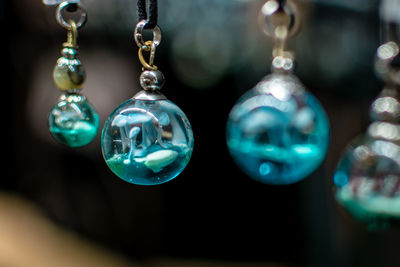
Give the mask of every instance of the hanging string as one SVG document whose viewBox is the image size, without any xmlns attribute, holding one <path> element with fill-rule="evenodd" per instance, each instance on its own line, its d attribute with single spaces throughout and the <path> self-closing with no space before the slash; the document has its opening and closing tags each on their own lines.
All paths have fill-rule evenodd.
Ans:
<svg viewBox="0 0 400 267">
<path fill-rule="evenodd" d="M 66 9 L 67 11 L 72 13 L 73 12 L 77 11 L 78 7 L 78 4 L 76 3 L 71 3 Z"/>
<path fill-rule="evenodd" d="M 277 0 L 277 1 L 279 5 L 279 9 L 282 10 L 283 10 L 285 5 L 286 5 L 286 0 Z"/>
<path fill-rule="evenodd" d="M 158 13 L 157 0 L 149 0 L 149 16 L 147 16 L 147 13 L 146 0 L 138 0 L 137 3 L 137 10 L 139 22 L 141 20 L 148 20 L 148 22 L 145 28 L 148 29 L 152 29 L 157 25 Z"/>
</svg>

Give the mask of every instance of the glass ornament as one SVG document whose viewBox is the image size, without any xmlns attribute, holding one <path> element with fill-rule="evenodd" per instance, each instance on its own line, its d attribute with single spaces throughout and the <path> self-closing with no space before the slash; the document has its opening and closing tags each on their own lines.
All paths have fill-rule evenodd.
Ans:
<svg viewBox="0 0 400 267">
<path fill-rule="evenodd" d="M 143 66 L 139 81 L 143 90 L 139 92 L 132 98 L 123 103 L 112 112 L 105 123 L 102 133 L 101 141 L 103 156 L 108 166 L 115 175 L 127 182 L 140 185 L 155 185 L 164 183 L 171 180 L 181 173 L 188 163 L 192 154 L 194 142 L 192 129 L 188 119 L 182 110 L 163 95 L 160 91 L 165 82 L 164 76 L 153 63 L 157 46 L 161 43 L 161 30 L 157 25 L 153 27 L 153 40 L 144 42 L 142 33 L 148 23 L 148 20 L 141 20 L 137 23 L 134 34 L 135 41 L 139 48 L 138 55 L 139 60 Z M 149 63 L 144 59 L 143 51 L 149 52 Z"/>
<path fill-rule="evenodd" d="M 283 185 L 295 183 L 311 174 L 321 163 L 325 157 L 329 143 L 329 124 L 326 114 L 317 99 L 307 91 L 297 77 L 292 74 L 294 66 L 294 54 L 286 49 L 288 38 L 296 34 L 300 27 L 296 4 L 292 2 L 278 2 L 274 0 L 268 0 L 262 7 L 259 14 L 259 22 L 264 32 L 273 39 L 272 61 L 271 68 L 272 74 L 268 75 L 251 90 L 241 97 L 230 112 L 227 124 L 226 135 L 228 149 L 235 162 L 248 176 L 262 183 L 277 185 Z"/>
<path fill-rule="evenodd" d="M 336 200 L 355 218 L 363 222 L 372 230 L 386 228 L 393 224 L 399 225 L 400 219 L 400 103 L 399 99 L 400 71 L 397 63 L 400 50 L 397 43 L 390 41 L 378 47 L 375 62 L 375 70 L 378 76 L 385 82 L 385 86 L 381 93 L 370 106 L 370 117 L 372 121 L 365 134 L 358 138 L 349 145 L 339 162 L 333 178 Z"/>
<path fill-rule="evenodd" d="M 179 175 L 189 162 L 193 150 L 194 140 L 191 126 L 186 116 L 180 108 L 170 101 L 165 99 L 150 100 L 134 98 L 123 103 L 112 112 L 105 124 L 102 134 L 102 149 L 104 158 L 109 168 L 119 177 L 128 182 L 141 185 L 154 185 L 163 183 L 169 181 Z"/>
<path fill-rule="evenodd" d="M 156 47 L 161 43 L 161 29 L 156 25 L 153 29 L 153 40 L 144 42 L 142 32 L 149 21 L 142 20 L 137 23 L 134 35 L 135 41 L 139 48 L 138 56 L 143 68 L 139 81 L 143 89 L 132 98 L 123 103 L 112 112 L 105 123 L 102 133 L 101 142 L 103 156 L 108 166 L 115 175 L 127 182 L 140 185 L 155 185 L 164 183 L 171 180 L 181 173 L 188 163 L 192 154 L 194 142 L 192 129 L 188 119 L 182 110 L 163 95 L 160 91 L 165 82 L 164 76 L 153 63 L 155 55 Z M 144 58 L 143 51 L 149 52 L 150 58 L 148 63 Z"/>
<path fill-rule="evenodd" d="M 60 142 L 71 147 L 79 147 L 84 146 L 93 141 L 96 136 L 99 129 L 99 117 L 93 106 L 87 101 L 86 97 L 78 93 L 68 93 L 62 95 L 59 100 L 50 111 L 48 121 L 49 128 L 50 132 L 55 139 Z"/>
<path fill-rule="evenodd" d="M 53 72 L 53 79 L 56 86 L 63 92 L 59 100 L 50 111 L 48 119 L 49 130 L 53 137 L 60 142 L 71 147 L 80 147 L 89 144 L 97 135 L 99 128 L 99 116 L 94 108 L 80 92 L 84 83 L 86 76 L 85 70 L 77 55 L 79 55 L 77 42 L 78 30 L 86 23 L 87 15 L 83 7 L 78 3 L 74 4 L 65 0 L 58 7 L 56 13 L 56 17 L 59 24 L 67 29 L 67 42 L 63 43 L 63 47 L 61 51 L 62 56 L 58 59 Z M 80 17 L 78 21 L 70 20 L 66 21 L 63 17 L 63 10 L 67 10 L 73 6 L 75 11 L 79 13 Z"/>
<path fill-rule="evenodd" d="M 357 219 L 365 223 L 371 230 L 385 228 L 393 224 L 399 224 L 400 220 L 400 105 L 397 90 L 385 89 L 372 105 L 370 114 L 373 121 L 368 128 L 367 133 L 359 137 L 349 145 L 340 160 L 333 179 L 335 190 L 335 198 L 347 211 Z"/>
<path fill-rule="evenodd" d="M 352 214 L 357 219 L 366 223 L 370 229 L 378 229 L 387 227 L 394 222 L 398 223 L 400 220 L 400 145 L 383 140 L 375 139 L 368 136 L 361 136 L 354 141 L 347 149 L 340 161 L 334 175 L 335 195 L 336 200 Z"/>
<path fill-rule="evenodd" d="M 226 131 L 228 148 L 235 162 L 247 175 L 260 182 L 270 184 L 281 185 L 294 183 L 306 177 L 318 167 L 325 157 L 329 143 L 329 123 L 326 115 L 322 107 L 315 97 L 309 93 L 295 76 L 289 73 L 274 73 L 267 76 L 252 89 L 241 97 L 230 113 Z"/>
</svg>

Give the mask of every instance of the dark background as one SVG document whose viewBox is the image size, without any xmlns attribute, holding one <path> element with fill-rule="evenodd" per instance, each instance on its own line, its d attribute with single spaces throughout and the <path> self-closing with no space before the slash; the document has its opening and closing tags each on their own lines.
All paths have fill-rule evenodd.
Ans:
<svg viewBox="0 0 400 267">
<path fill-rule="evenodd" d="M 54 20 L 54 7 L 44 6 L 39 0 L 1 1 L 2 49 L 3 154 L 6 160 L 0 182 L 0 189 L 22 196 L 40 207 L 51 221 L 92 241 L 121 252 L 135 260 L 157 257 L 249 262 L 275 262 L 297 266 L 399 266 L 400 229 L 371 232 L 361 223 L 354 220 L 334 202 L 332 191 L 332 176 L 339 158 L 347 143 L 368 126 L 368 106 L 383 86 L 372 71 L 375 51 L 381 40 L 378 9 L 379 1 L 323 1 L 301 2 L 301 13 L 304 19 L 302 30 L 290 43 L 296 54 L 297 64 L 296 74 L 324 106 L 331 123 L 331 144 L 326 160 L 309 178 L 289 186 L 271 186 L 258 183 L 245 176 L 233 163 L 225 143 L 225 126 L 228 115 L 237 98 L 269 72 L 271 41 L 262 34 L 255 17 L 263 1 L 219 1 L 215 0 L 179 1 L 159 1 L 159 25 L 164 30 L 162 44 L 157 50 L 156 63 L 168 80 L 163 92 L 185 112 L 191 122 L 195 137 L 194 153 L 188 166 L 177 178 L 163 185 L 151 187 L 131 185 L 115 177 L 104 163 L 100 149 L 100 134 L 93 143 L 84 148 L 70 149 L 53 140 L 46 127 L 47 113 L 56 102 L 59 92 L 52 83 L 52 70 L 66 36 L 64 31 Z M 131 97 L 139 90 L 138 79 L 140 71 L 133 31 L 136 20 L 135 1 L 99 1 L 84 1 L 90 17 L 87 26 L 79 32 L 80 57 L 86 68 L 88 78 L 83 92 L 98 110 L 103 124 L 109 113 L 123 101 Z"/>
</svg>

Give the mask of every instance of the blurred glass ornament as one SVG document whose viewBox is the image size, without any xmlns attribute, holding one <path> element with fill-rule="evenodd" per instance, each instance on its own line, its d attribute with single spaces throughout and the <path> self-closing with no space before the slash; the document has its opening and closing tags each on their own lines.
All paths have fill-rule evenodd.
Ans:
<svg viewBox="0 0 400 267">
<path fill-rule="evenodd" d="M 381 229 L 400 222 L 400 113 L 399 90 L 399 69 L 391 66 L 392 61 L 399 55 L 399 49 L 396 43 L 390 41 L 380 46 L 377 51 L 376 71 L 386 82 L 385 88 L 371 106 L 370 115 L 372 122 L 368 128 L 366 134 L 359 137 L 349 145 L 339 163 L 334 175 L 335 195 L 337 201 L 343 206 L 357 219 L 366 223 L 369 229 Z"/>
<path fill-rule="evenodd" d="M 267 76 L 250 91 L 241 97 L 230 113 L 227 125 L 227 143 L 230 153 L 237 164 L 247 175 L 260 182 L 279 185 L 294 183 L 306 177 L 317 168 L 325 157 L 329 143 L 329 122 L 323 109 L 316 98 L 309 93 L 295 76 L 291 74 L 294 66 L 293 54 L 285 49 L 287 37 L 292 36 L 297 30 L 299 26 L 298 19 L 294 20 L 295 7 L 288 5 L 281 7 L 277 1 L 271 0 L 264 4 L 260 17 L 267 34 L 274 37 L 275 47 L 273 51 L 272 74 Z M 278 23 L 274 24 L 271 21 L 277 18 Z"/>
<path fill-rule="evenodd" d="M 296 77 L 290 74 L 271 74 L 266 77 L 253 89 L 244 95 L 233 108 L 230 114 L 227 126 L 227 142 L 231 155 L 240 168 L 251 177 L 264 183 L 273 184 L 290 184 L 298 181 L 306 177 L 320 165 L 326 154 L 329 142 L 329 125 L 328 120 L 322 107 L 314 96 L 307 92 L 304 87 Z"/>
</svg>

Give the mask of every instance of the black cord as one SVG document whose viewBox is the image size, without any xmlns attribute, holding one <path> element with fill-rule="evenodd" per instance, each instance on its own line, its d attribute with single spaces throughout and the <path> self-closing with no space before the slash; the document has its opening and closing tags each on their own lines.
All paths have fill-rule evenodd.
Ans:
<svg viewBox="0 0 400 267">
<path fill-rule="evenodd" d="M 77 11 L 78 7 L 78 4 L 76 3 L 71 3 L 67 6 L 66 10 L 69 12 L 73 12 Z"/>
<path fill-rule="evenodd" d="M 279 10 L 283 11 L 286 4 L 286 0 L 277 0 L 277 1 L 279 5 Z"/>
<path fill-rule="evenodd" d="M 137 10 L 139 22 L 141 20 L 148 20 L 148 22 L 145 28 L 147 29 L 151 29 L 155 27 L 157 25 L 158 13 L 157 0 L 149 0 L 150 4 L 149 5 L 149 16 L 147 16 L 146 0 L 138 0 L 137 3 Z"/>
</svg>

